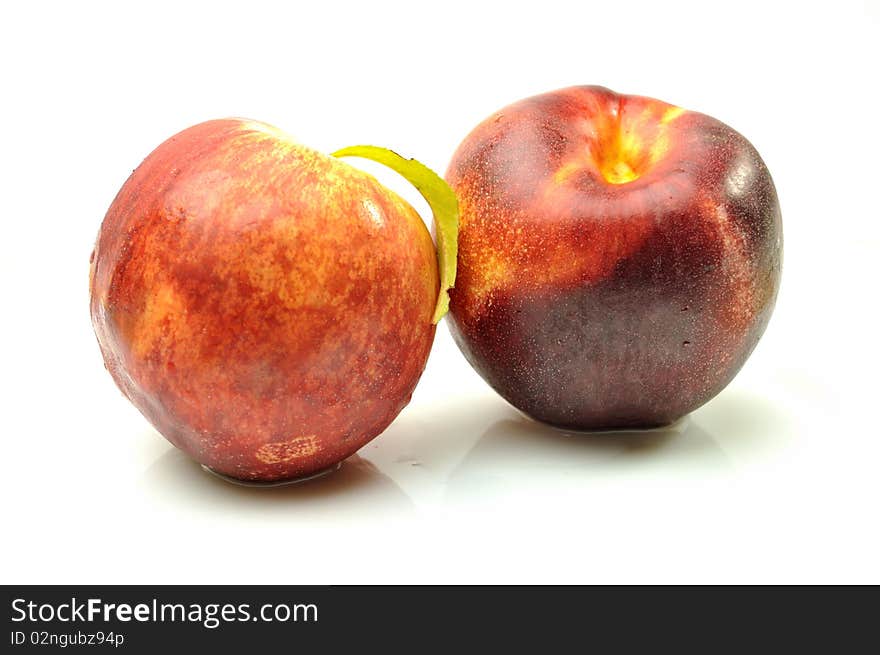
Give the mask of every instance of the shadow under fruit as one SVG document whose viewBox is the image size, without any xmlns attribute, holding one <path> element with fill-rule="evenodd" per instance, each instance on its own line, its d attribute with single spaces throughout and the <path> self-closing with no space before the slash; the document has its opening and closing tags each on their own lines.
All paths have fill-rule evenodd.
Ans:
<svg viewBox="0 0 880 655">
<path fill-rule="evenodd" d="M 753 146 L 736 131 L 711 117 L 648 98 L 617 94 L 600 87 L 573 87 L 523 100 L 499 111 L 477 127 L 458 148 L 445 177 L 458 195 L 460 206 L 458 280 L 451 296 L 451 331 L 469 362 L 504 399 L 537 420 L 572 429 L 640 428 L 668 424 L 710 400 L 730 382 L 755 347 L 770 318 L 779 287 L 782 253 L 782 228 L 778 200 L 770 174 Z"/>
</svg>

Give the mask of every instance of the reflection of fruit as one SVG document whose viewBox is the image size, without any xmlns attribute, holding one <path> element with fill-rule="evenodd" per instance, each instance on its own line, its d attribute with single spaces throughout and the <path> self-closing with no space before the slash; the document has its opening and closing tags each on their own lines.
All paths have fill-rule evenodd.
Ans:
<svg viewBox="0 0 880 655">
<path fill-rule="evenodd" d="M 339 160 L 308 149 L 268 125 L 238 120 L 217 120 L 189 128 L 159 146 L 128 179 L 106 214 L 93 255 L 90 282 L 92 319 L 106 365 L 120 389 L 168 440 L 217 472 L 242 479 L 275 480 L 306 475 L 346 458 L 383 430 L 406 405 L 426 363 L 435 330 L 432 318 L 438 294 L 438 267 L 430 233 L 411 206 L 368 175 Z"/>
<path fill-rule="evenodd" d="M 715 396 L 739 370 L 763 333 L 774 305 L 779 284 L 782 249 L 781 219 L 775 189 L 766 166 L 748 140 L 717 120 L 652 99 L 619 95 L 598 87 L 575 87 L 527 99 L 505 108 L 478 126 L 457 149 L 446 178 L 458 195 L 461 211 L 458 280 L 452 296 L 452 333 L 471 364 L 505 399 L 534 418 L 564 427 L 587 429 L 652 426 L 671 422 Z"/>
</svg>

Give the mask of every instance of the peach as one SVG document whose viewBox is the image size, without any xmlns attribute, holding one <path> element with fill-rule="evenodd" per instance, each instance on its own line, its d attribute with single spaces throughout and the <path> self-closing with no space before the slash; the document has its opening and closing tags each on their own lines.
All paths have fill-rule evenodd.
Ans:
<svg viewBox="0 0 880 655">
<path fill-rule="evenodd" d="M 716 119 L 653 99 L 617 94 L 600 87 L 573 87 L 519 101 L 484 120 L 460 145 L 445 175 L 460 201 L 458 281 L 451 295 L 452 333 L 470 363 L 502 397 L 533 418 L 568 429 L 645 428 L 669 423 L 707 402 L 726 386 L 746 361 L 765 329 L 776 301 L 782 262 L 782 227 L 777 195 L 769 171 L 753 146 L 739 133 Z"/>
<path fill-rule="evenodd" d="M 90 281 L 92 321 L 107 368 L 123 393 L 169 441 L 215 472 L 241 480 L 274 481 L 308 476 L 340 462 L 384 430 L 406 405 L 425 366 L 434 335 L 439 283 L 437 255 L 428 229 L 410 205 L 371 176 L 335 158 L 307 148 L 273 127 L 254 121 L 231 119 L 205 122 L 183 131 L 160 145 L 131 175 L 106 213 L 92 257 Z"/>
</svg>

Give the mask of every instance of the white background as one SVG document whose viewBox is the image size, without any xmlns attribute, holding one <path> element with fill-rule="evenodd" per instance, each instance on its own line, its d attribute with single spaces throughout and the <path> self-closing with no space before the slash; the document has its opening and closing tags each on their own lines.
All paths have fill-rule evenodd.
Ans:
<svg viewBox="0 0 880 655">
<path fill-rule="evenodd" d="M 0 180 L 0 253 L 2 441 L 0 579 L 5 583 L 682 582 L 880 582 L 880 435 L 877 428 L 877 290 L 878 234 L 880 3 L 757 3 L 513 2 L 497 3 L 137 3 L 5 3 L 0 11 Z M 786 254 L 781 295 L 769 330 L 746 366 L 728 389 L 673 430 L 657 435 L 569 437 L 521 419 L 472 372 L 441 325 L 426 372 L 412 401 L 390 428 L 333 476 L 319 482 L 276 490 L 248 490 L 212 479 L 160 437 L 116 389 L 102 365 L 88 317 L 87 261 L 104 212 L 131 170 L 163 139 L 209 117 L 244 116 L 270 122 L 322 151 L 360 142 L 390 146 L 443 172 L 457 144 L 478 121 L 510 101 L 559 87 L 590 83 L 657 98 L 712 115 L 734 126 L 755 144 L 773 173 L 783 208 Z M 424 210 L 418 195 L 390 174 L 382 177 Z"/>
</svg>

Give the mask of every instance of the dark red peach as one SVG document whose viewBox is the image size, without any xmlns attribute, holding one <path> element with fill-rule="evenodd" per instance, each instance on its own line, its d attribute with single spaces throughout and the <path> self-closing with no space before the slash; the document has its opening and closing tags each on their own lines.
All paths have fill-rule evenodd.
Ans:
<svg viewBox="0 0 880 655">
<path fill-rule="evenodd" d="M 713 118 L 649 98 L 621 95 L 600 87 L 573 87 L 523 100 L 497 112 L 477 127 L 458 148 L 445 177 L 460 198 L 458 280 L 451 296 L 452 333 L 470 363 L 500 395 L 529 416 L 569 429 L 641 428 L 666 424 L 692 411 L 720 392 L 738 372 L 764 332 L 778 293 L 782 255 L 782 228 L 777 196 L 769 172 L 753 146 L 736 131 Z"/>
</svg>

